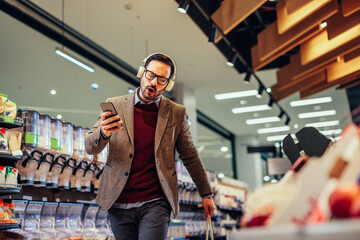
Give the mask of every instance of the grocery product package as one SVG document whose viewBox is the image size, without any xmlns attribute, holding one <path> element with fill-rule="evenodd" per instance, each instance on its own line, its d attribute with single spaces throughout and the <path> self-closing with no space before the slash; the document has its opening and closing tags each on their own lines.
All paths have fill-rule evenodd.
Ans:
<svg viewBox="0 0 360 240">
<path fill-rule="evenodd" d="M 8 132 L 8 141 L 9 149 L 12 155 L 15 156 L 22 156 L 21 145 L 21 140 L 22 134 L 20 130 L 18 129 L 9 129 Z"/>
<path fill-rule="evenodd" d="M 0 128 L 0 154 L 10 154 L 10 152 L 8 146 L 8 133 L 7 128 Z"/>
</svg>

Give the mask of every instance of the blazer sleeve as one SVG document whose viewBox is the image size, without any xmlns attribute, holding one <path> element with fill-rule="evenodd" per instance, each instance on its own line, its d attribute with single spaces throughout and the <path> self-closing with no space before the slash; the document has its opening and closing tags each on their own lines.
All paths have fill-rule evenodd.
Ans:
<svg viewBox="0 0 360 240">
<path fill-rule="evenodd" d="M 95 155 L 100 153 L 104 148 L 109 141 L 110 137 L 105 139 L 101 133 L 101 125 L 100 127 L 101 121 L 101 117 L 102 111 L 98 116 L 97 120 L 94 125 L 91 129 L 88 134 L 85 138 L 85 149 L 88 154 L 90 154 Z"/>
<path fill-rule="evenodd" d="M 176 147 L 179 154 L 179 158 L 182 160 L 192 179 L 197 187 L 201 197 L 207 196 L 212 194 L 213 192 L 211 188 L 209 180 L 207 176 L 205 168 L 199 156 L 195 145 L 193 141 L 188 122 L 188 117 L 185 110 L 185 106 L 183 109 L 182 114 L 179 114 L 179 118 L 181 119 L 181 126 L 179 135 L 176 142 Z"/>
</svg>

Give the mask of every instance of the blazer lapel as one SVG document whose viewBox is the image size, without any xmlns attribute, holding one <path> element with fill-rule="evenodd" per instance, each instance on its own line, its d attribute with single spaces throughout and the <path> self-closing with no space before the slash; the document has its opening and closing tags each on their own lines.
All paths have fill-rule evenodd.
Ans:
<svg viewBox="0 0 360 240">
<path fill-rule="evenodd" d="M 169 100 L 163 96 L 162 97 L 159 107 L 157 123 L 156 127 L 155 140 L 155 153 L 156 153 L 165 130 L 168 120 L 170 111 L 170 107 L 168 103 Z"/>
<path fill-rule="evenodd" d="M 129 97 L 125 97 L 125 101 L 123 103 L 123 109 L 124 117 L 125 129 L 126 129 L 129 136 L 130 141 L 133 147 L 134 145 L 134 93 L 137 91 L 133 91 L 135 92 Z"/>
</svg>

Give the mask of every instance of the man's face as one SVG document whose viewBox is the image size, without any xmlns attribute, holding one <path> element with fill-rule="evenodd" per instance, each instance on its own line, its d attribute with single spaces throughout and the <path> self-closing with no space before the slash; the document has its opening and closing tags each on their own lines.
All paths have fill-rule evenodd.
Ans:
<svg viewBox="0 0 360 240">
<path fill-rule="evenodd" d="M 145 76 L 145 71 L 141 78 L 140 91 L 139 97 L 143 102 L 147 103 L 155 100 L 160 97 L 166 87 L 168 83 L 164 85 L 159 84 L 157 81 L 157 77 L 156 77 L 152 80 L 148 80 Z M 156 74 L 157 75 L 167 78 L 169 78 L 171 73 L 171 67 L 168 65 L 162 62 L 156 60 L 152 60 L 148 65 L 146 69 Z"/>
</svg>

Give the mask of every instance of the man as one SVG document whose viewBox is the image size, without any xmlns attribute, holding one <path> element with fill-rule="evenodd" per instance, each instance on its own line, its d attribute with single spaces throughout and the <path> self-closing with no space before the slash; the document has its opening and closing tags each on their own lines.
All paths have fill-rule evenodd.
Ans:
<svg viewBox="0 0 360 240">
<path fill-rule="evenodd" d="M 183 162 L 203 198 L 202 203 L 207 217 L 212 217 L 215 206 L 212 197 L 212 191 L 203 165 L 199 157 L 190 132 L 185 107 L 175 103 L 162 96 L 164 89 L 170 91 L 174 83 L 176 68 L 171 58 L 164 54 L 156 53 L 146 57 L 144 67 L 140 67 L 138 75 L 141 79 L 140 86 L 132 94 L 111 98 L 106 101 L 113 102 L 118 115 L 105 119 L 111 113 L 105 112 L 101 114 L 86 138 L 86 151 L 90 154 L 98 154 L 109 142 L 109 154 L 107 162 L 102 173 L 96 201 L 103 208 L 108 210 L 110 222 L 116 239 L 157 239 L 166 239 L 171 210 L 175 216 L 179 213 L 177 175 L 175 165 L 175 148 L 179 153 L 179 157 Z"/>
</svg>

